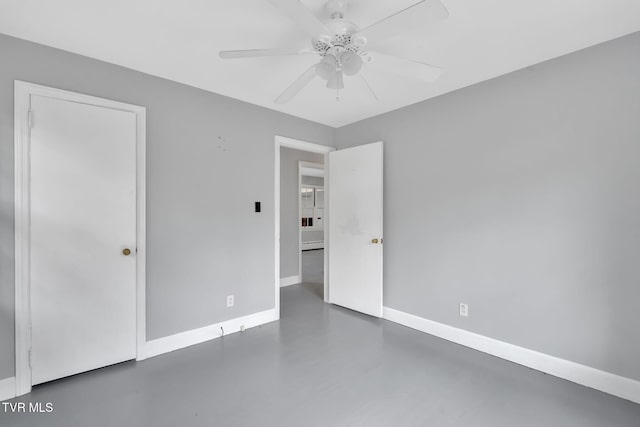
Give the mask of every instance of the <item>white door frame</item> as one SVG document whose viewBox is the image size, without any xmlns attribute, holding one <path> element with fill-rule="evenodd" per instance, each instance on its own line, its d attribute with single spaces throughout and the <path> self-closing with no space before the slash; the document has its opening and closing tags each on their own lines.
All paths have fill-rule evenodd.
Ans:
<svg viewBox="0 0 640 427">
<path fill-rule="evenodd" d="M 327 169 L 328 153 L 337 150 L 333 147 L 327 146 L 275 135 L 275 195 L 274 199 L 275 219 L 275 276 L 274 280 L 276 320 L 280 319 L 280 152 L 282 147 L 304 151 L 323 154 L 325 162 L 325 182 L 327 179 Z M 324 243 L 325 247 L 324 256 L 324 301 L 328 302 L 329 293 L 328 270 L 329 272 L 328 257 L 329 244 L 328 237 L 329 218 L 326 214 L 328 210 L 327 202 L 329 189 L 325 183 L 325 216 L 323 220 L 324 224 Z"/>
<path fill-rule="evenodd" d="M 301 195 L 302 181 L 303 173 L 303 168 L 309 168 L 320 169 L 324 172 L 326 169 L 324 164 L 312 162 L 304 161 L 298 161 L 298 195 L 297 200 L 298 212 L 298 216 L 299 220 L 302 216 Z M 301 281 L 302 279 L 302 234 L 303 230 L 299 221 L 298 225 L 298 276 Z M 324 229 L 324 212 L 323 214 L 323 231 Z"/>
<path fill-rule="evenodd" d="M 146 340 L 146 199 L 146 109 L 143 107 L 48 87 L 16 80 L 14 84 L 14 123 L 15 235 L 15 362 L 16 396 L 31 392 L 31 369 L 29 365 L 29 353 L 31 344 L 30 281 L 30 130 L 31 123 L 30 104 L 31 95 L 35 95 L 135 113 L 137 126 L 136 145 L 136 233 L 137 244 L 136 265 L 136 328 L 137 332 L 136 347 L 136 360 L 144 359 L 143 351 Z"/>
</svg>

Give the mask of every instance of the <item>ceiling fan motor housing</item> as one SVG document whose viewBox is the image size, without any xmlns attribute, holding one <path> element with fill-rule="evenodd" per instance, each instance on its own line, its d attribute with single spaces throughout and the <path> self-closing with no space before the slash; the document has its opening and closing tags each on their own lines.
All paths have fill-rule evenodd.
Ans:
<svg viewBox="0 0 640 427">
<path fill-rule="evenodd" d="M 320 55 L 325 56 L 332 47 L 338 47 L 357 54 L 364 43 L 353 36 L 361 30 L 354 23 L 340 18 L 341 19 L 331 19 L 324 22 L 325 26 L 331 31 L 332 35 L 325 35 L 312 39 L 312 46 Z"/>
</svg>

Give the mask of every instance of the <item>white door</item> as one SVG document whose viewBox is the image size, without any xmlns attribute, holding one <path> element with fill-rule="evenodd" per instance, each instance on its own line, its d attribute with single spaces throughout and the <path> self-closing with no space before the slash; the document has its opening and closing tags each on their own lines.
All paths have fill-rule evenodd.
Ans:
<svg viewBox="0 0 640 427">
<path fill-rule="evenodd" d="M 382 317 L 383 277 L 383 247 L 382 243 L 383 219 L 383 142 L 378 142 L 329 153 L 328 171 L 329 191 L 328 215 L 329 227 L 329 302 L 370 315 L 378 317 Z"/>
<path fill-rule="evenodd" d="M 31 229 L 30 280 L 32 343 L 31 352 L 32 384 L 37 384 L 135 358 L 136 352 L 136 119 L 135 113 L 32 95 L 31 164 Z"/>
</svg>

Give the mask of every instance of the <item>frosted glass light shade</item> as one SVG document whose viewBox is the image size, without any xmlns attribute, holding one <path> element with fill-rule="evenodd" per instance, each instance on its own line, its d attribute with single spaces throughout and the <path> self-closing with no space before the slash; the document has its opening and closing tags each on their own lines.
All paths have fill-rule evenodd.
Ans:
<svg viewBox="0 0 640 427">
<path fill-rule="evenodd" d="M 340 61 L 343 72 L 347 75 L 350 76 L 357 74 L 361 70 L 363 63 L 362 58 L 357 54 L 349 51 L 343 53 L 340 57 Z"/>
<path fill-rule="evenodd" d="M 333 74 L 335 76 L 337 66 L 337 62 L 336 57 L 328 53 L 317 66 L 316 71 L 317 75 L 325 80 L 329 80 Z"/>
</svg>

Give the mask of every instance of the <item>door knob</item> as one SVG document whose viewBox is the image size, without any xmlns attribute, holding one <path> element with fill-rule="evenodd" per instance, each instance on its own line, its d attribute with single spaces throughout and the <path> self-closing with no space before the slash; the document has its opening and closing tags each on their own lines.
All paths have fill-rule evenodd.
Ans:
<svg viewBox="0 0 640 427">
<path fill-rule="evenodd" d="M 122 255 L 129 256 L 131 254 L 131 250 L 129 248 L 125 248 L 126 249 L 123 249 L 122 253 L 124 254 Z"/>
<path fill-rule="evenodd" d="M 375 238 L 373 239 L 372 239 L 371 243 L 376 244 L 380 241 L 379 240 Z"/>
</svg>

